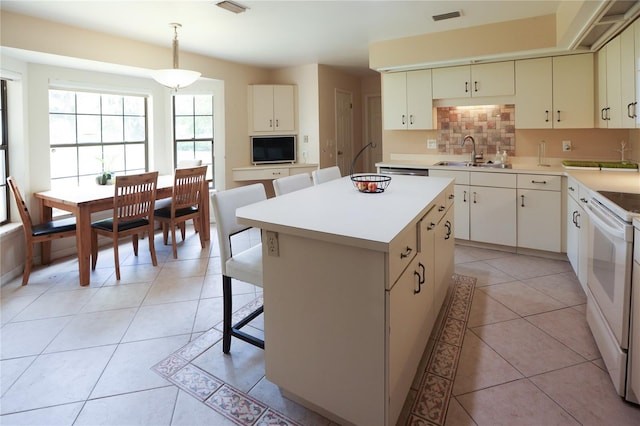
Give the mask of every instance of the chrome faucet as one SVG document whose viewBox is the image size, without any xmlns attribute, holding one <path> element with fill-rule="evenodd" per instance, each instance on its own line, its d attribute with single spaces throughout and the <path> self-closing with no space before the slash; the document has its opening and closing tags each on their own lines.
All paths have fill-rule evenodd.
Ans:
<svg viewBox="0 0 640 426">
<path fill-rule="evenodd" d="M 468 140 L 470 140 L 472 144 L 471 163 L 474 164 L 476 163 L 476 147 L 474 138 L 470 135 L 466 135 L 463 139 L 462 144 L 463 147 L 465 143 Z"/>
</svg>

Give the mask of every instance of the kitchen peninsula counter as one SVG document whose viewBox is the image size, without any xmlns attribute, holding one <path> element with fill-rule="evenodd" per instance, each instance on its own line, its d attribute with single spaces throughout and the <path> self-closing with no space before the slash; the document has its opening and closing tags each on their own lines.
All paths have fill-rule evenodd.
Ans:
<svg viewBox="0 0 640 426">
<path fill-rule="evenodd" d="M 442 284 L 435 284 L 434 239 L 428 240 L 426 221 L 447 220 L 449 249 L 445 259 L 438 257 L 448 284 L 453 270 L 452 216 L 453 212 L 453 180 L 448 178 L 394 176 L 386 192 L 374 194 L 358 192 L 348 177 L 318 185 L 238 209 L 238 222 L 262 228 L 265 338 L 265 369 L 267 378 L 279 386 L 286 396 L 340 423 L 362 425 L 394 425 L 404 402 L 442 301 L 438 294 Z M 277 232 L 276 248 L 269 249 L 267 232 Z"/>
</svg>

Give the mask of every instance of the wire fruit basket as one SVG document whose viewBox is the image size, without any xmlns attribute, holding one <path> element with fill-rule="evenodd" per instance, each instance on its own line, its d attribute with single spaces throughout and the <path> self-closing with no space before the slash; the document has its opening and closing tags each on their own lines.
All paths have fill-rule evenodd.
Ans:
<svg viewBox="0 0 640 426">
<path fill-rule="evenodd" d="M 387 188 L 391 181 L 391 177 L 382 175 L 374 174 L 364 174 L 360 175 L 350 175 L 351 180 L 358 191 L 365 193 L 382 193 Z"/>
<path fill-rule="evenodd" d="M 362 153 L 370 146 L 374 149 L 375 145 L 373 143 L 369 143 L 362 148 L 354 158 L 351 164 L 350 173 L 350 178 L 355 187 L 359 192 L 366 193 L 382 193 L 389 185 L 391 180 L 390 176 L 375 174 L 354 174 L 353 171 L 355 163 Z"/>
</svg>

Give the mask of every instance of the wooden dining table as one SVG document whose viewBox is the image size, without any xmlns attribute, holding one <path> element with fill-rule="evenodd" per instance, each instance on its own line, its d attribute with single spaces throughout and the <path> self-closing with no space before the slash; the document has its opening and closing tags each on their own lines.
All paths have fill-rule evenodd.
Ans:
<svg viewBox="0 0 640 426">
<path fill-rule="evenodd" d="M 34 193 L 34 197 L 39 201 L 39 210 L 41 223 L 52 220 L 52 210 L 55 208 L 73 213 L 76 218 L 76 238 L 78 258 L 80 285 L 85 286 L 90 284 L 91 247 L 91 225 L 92 221 L 91 214 L 97 212 L 112 210 L 115 194 L 113 185 L 99 185 L 94 185 L 60 188 Z M 158 177 L 156 199 L 172 198 L 174 179 L 173 175 L 162 175 Z M 202 192 L 203 198 L 201 204 L 203 217 L 202 221 L 205 226 L 200 227 L 199 232 L 203 232 L 204 238 L 207 242 L 210 238 L 209 217 L 208 182 L 206 182 Z M 41 247 L 42 264 L 50 263 L 51 255 L 51 242 L 42 242 Z"/>
</svg>

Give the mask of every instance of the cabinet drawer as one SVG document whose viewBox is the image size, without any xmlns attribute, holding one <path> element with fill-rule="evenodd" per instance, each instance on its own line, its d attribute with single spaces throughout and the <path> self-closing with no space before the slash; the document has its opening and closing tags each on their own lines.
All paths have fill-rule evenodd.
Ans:
<svg viewBox="0 0 640 426">
<path fill-rule="evenodd" d="M 388 260 L 389 268 L 388 290 L 392 287 L 401 274 L 417 254 L 418 249 L 417 245 L 418 225 L 417 221 L 412 222 L 392 240 L 389 246 Z"/>
<path fill-rule="evenodd" d="M 455 184 L 461 185 L 469 185 L 469 177 L 470 173 L 466 171 L 440 170 L 442 169 L 429 169 L 429 176 L 453 178 Z"/>
<path fill-rule="evenodd" d="M 236 181 L 268 180 L 275 179 L 289 175 L 289 168 L 271 168 L 267 169 L 243 170 L 233 170 L 233 180 Z"/>
<path fill-rule="evenodd" d="M 579 185 L 577 181 L 573 178 L 568 176 L 567 181 L 567 194 L 572 198 L 577 201 L 578 201 L 579 197 Z"/>
<path fill-rule="evenodd" d="M 556 191 L 561 191 L 561 176 L 555 175 L 547 175 L 525 174 L 517 174 L 517 187 L 520 189 L 534 189 Z"/>
<path fill-rule="evenodd" d="M 516 188 L 516 174 L 499 173 L 479 172 L 471 172 L 470 175 L 470 184 L 472 185 L 494 187 L 512 188 Z"/>
</svg>

